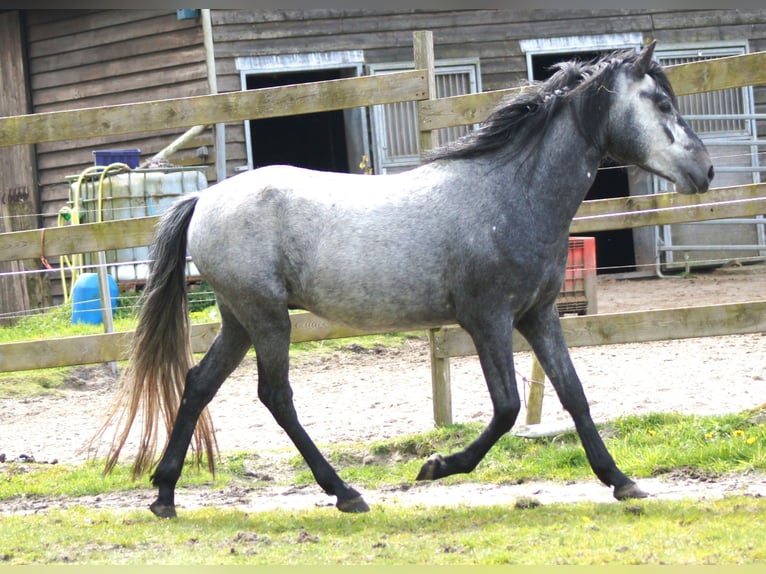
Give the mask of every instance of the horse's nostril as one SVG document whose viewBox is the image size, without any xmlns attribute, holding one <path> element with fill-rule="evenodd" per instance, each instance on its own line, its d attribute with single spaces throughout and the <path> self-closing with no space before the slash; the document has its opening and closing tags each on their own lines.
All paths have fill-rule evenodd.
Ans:
<svg viewBox="0 0 766 574">
<path fill-rule="evenodd" d="M 714 167 L 711 165 L 708 171 L 708 181 L 712 181 L 713 177 L 714 179 L 715 172 Z"/>
</svg>

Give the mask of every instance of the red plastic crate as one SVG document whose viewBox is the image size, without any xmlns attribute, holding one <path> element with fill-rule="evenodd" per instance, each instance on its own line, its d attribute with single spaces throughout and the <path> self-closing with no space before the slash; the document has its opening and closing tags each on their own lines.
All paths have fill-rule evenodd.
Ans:
<svg viewBox="0 0 766 574">
<path fill-rule="evenodd" d="M 596 312 L 596 249 L 594 237 L 570 237 L 565 279 L 558 300 L 557 305 L 560 315 L 571 314 L 592 314 Z"/>
</svg>

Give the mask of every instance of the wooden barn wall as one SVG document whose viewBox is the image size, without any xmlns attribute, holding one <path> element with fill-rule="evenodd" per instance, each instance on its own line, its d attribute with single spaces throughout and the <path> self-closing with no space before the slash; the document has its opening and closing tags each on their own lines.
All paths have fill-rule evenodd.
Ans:
<svg viewBox="0 0 766 574">
<path fill-rule="evenodd" d="M 766 10 L 732 10 L 658 11 L 630 9 L 597 10 L 571 9 L 539 10 L 464 10 L 458 11 L 326 10 L 281 10 L 259 11 L 212 10 L 218 86 L 220 91 L 240 90 L 241 82 L 235 63 L 235 57 L 290 54 L 363 49 L 367 63 L 412 61 L 412 32 L 421 29 L 434 31 L 435 58 L 480 57 L 483 90 L 492 90 L 517 85 L 527 80 L 526 59 L 520 48 L 520 39 L 641 32 L 646 40 L 656 38 L 660 44 L 669 44 L 749 39 L 751 51 L 766 50 Z M 243 124 L 227 124 L 227 173 L 247 164 Z M 766 104 L 766 92 L 760 87 L 755 92 L 759 112 Z"/>
<path fill-rule="evenodd" d="M 178 20 L 175 11 L 125 10 L 85 11 L 81 10 L 26 11 L 26 27 L 33 112 L 44 112 L 208 94 L 209 92 L 200 19 Z M 159 130 L 152 133 L 57 142 L 37 145 L 40 193 L 45 226 L 56 226 L 58 211 L 68 200 L 66 176 L 76 174 L 94 163 L 92 150 L 139 148 L 144 160 L 158 152 L 181 134 L 184 130 Z M 208 130 L 170 160 L 179 164 L 199 163 L 193 151 L 201 145 L 213 145 L 212 131 Z"/>
<path fill-rule="evenodd" d="M 666 11 L 627 9 L 597 10 L 571 9 L 539 10 L 336 10 L 332 9 L 248 11 L 212 9 L 212 17 L 218 87 L 221 92 L 240 90 L 241 86 L 234 59 L 238 56 L 264 56 L 362 49 L 367 63 L 412 61 L 412 31 L 424 29 L 433 30 L 436 59 L 479 57 L 484 91 L 522 84 L 527 79 L 526 60 L 519 43 L 523 39 L 638 32 L 647 40 L 655 37 L 660 45 L 748 39 L 751 51 L 766 51 L 766 10 L 710 10 Z M 26 10 L 26 29 L 33 112 L 39 112 L 205 94 L 209 92 L 200 18 L 178 21 L 175 10 L 123 10 Z M 153 133 L 37 145 L 37 158 L 44 226 L 55 225 L 57 211 L 68 199 L 67 175 L 76 174 L 93 163 L 92 149 L 139 147 L 144 160 L 166 146 L 180 131 L 159 130 Z M 247 163 L 243 123 L 227 124 L 227 172 L 230 176 Z M 193 151 L 201 145 L 209 146 L 211 163 L 214 156 L 212 129 L 207 131 L 171 159 L 180 164 L 198 163 Z M 766 89 L 755 89 L 757 112 L 766 112 Z M 211 168 L 207 177 L 212 182 L 216 175 Z"/>
</svg>

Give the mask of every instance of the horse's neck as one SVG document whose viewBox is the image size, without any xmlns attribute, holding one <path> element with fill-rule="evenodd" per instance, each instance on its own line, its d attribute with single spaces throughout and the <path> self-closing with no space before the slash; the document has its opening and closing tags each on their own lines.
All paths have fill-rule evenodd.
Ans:
<svg viewBox="0 0 766 574">
<path fill-rule="evenodd" d="M 530 156 L 510 169 L 518 169 L 518 176 L 514 178 L 518 185 L 510 200 L 514 202 L 514 208 L 518 208 L 521 201 L 533 219 L 540 222 L 540 232 L 552 240 L 567 235 L 573 217 L 584 199 L 594 180 L 604 152 L 587 140 L 574 124 L 571 114 L 567 114 L 550 127 L 537 148 L 531 152 Z"/>
</svg>

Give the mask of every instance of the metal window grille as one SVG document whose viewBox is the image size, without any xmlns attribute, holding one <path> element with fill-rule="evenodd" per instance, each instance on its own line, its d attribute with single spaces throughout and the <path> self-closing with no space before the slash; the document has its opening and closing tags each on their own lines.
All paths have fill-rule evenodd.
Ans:
<svg viewBox="0 0 766 574">
<path fill-rule="evenodd" d="M 692 128 L 705 142 L 711 155 L 716 172 L 715 185 L 719 187 L 760 182 L 763 169 L 760 165 L 759 156 L 761 146 L 766 144 L 758 135 L 752 87 L 743 87 L 678 97 L 679 110 Z M 766 228 L 763 217 L 656 226 L 655 231 L 655 254 L 658 275 L 662 270 L 685 269 L 719 265 L 727 262 L 766 257 Z M 694 48 L 657 52 L 657 59 L 663 65 L 673 65 L 743 54 L 747 51 L 746 45 Z M 660 192 L 668 190 L 669 184 L 661 178 L 653 177 L 653 191 Z"/>
<path fill-rule="evenodd" d="M 373 106 L 372 112 L 374 140 L 374 164 L 376 173 L 392 173 L 412 168 L 419 164 L 419 137 L 417 115 L 417 106 L 415 102 L 401 102 L 392 104 Z M 481 90 L 480 83 L 479 62 L 476 60 L 436 63 L 436 95 L 441 98 L 479 92 Z M 438 141 L 442 144 L 453 141 L 469 131 L 471 126 L 459 126 L 438 130 Z M 382 64 L 369 67 L 372 74 L 378 74 L 413 69 L 412 65 L 390 64 Z"/>
<path fill-rule="evenodd" d="M 683 116 L 690 116 L 689 125 L 696 132 L 702 135 L 727 133 L 747 135 L 751 134 L 751 122 L 743 118 L 730 117 L 749 113 L 749 98 L 746 88 L 734 88 L 704 93 L 679 96 L 678 100 L 679 110 Z M 662 54 L 658 55 L 658 61 L 664 66 L 678 65 L 745 53 L 744 49 L 724 50 L 709 49 L 711 50 L 693 50 L 689 53 Z M 697 116 L 709 116 L 701 119 Z"/>
</svg>

